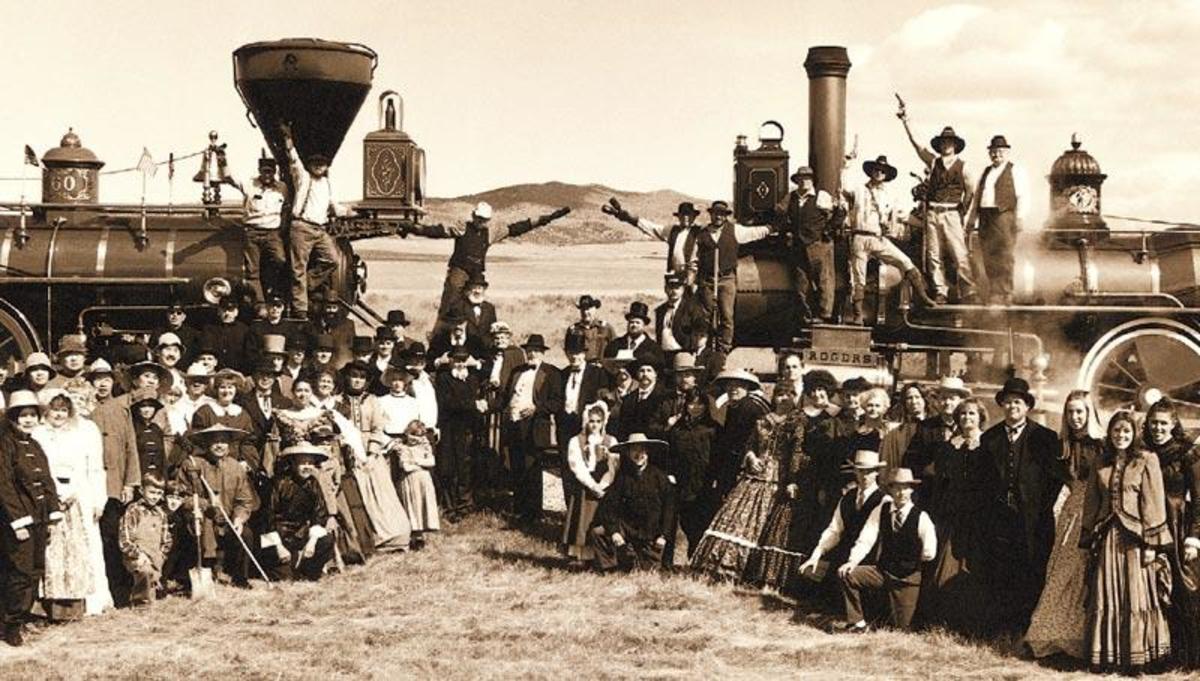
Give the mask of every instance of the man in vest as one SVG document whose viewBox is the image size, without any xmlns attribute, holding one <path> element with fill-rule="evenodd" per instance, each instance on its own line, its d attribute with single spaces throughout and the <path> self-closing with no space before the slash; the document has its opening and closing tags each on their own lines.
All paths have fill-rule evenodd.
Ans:
<svg viewBox="0 0 1200 681">
<path fill-rule="evenodd" d="M 923 277 L 908 256 L 887 237 L 896 228 L 897 218 L 892 199 L 885 183 L 893 181 L 899 171 L 888 163 L 886 156 L 879 156 L 876 160 L 863 162 L 862 169 L 869 179 L 866 183 L 856 185 L 847 178 L 843 180 L 843 195 L 851 201 L 852 234 L 851 241 L 851 311 L 848 322 L 852 324 L 862 324 L 868 260 L 873 257 L 901 271 L 912 287 L 915 298 L 924 305 L 931 306 L 936 303 L 927 296 Z"/>
<path fill-rule="evenodd" d="M 580 297 L 576 306 L 580 314 L 580 319 L 567 328 L 566 336 L 577 335 L 584 339 L 586 359 L 589 363 L 599 363 L 607 346 L 616 336 L 613 326 L 606 321 L 599 318 L 598 311 L 601 306 L 601 301 L 593 296 L 585 294 Z"/>
<path fill-rule="evenodd" d="M 938 303 L 947 303 L 949 290 L 942 259 L 944 251 L 948 252 L 958 279 L 958 301 L 963 302 L 974 302 L 976 298 L 975 285 L 971 270 L 962 216 L 971 203 L 975 184 L 960 156 L 966 142 L 948 126 L 930 141 L 933 151 L 919 144 L 911 131 L 906 113 L 902 108 L 898 115 L 903 124 L 911 144 L 928 170 L 927 190 L 926 227 L 924 236 L 926 264 L 935 289 L 935 298 Z"/>
<path fill-rule="evenodd" d="M 739 245 L 765 238 L 771 233 L 771 226 L 751 227 L 736 224 L 729 219 L 732 212 L 727 202 L 717 199 L 708 208 L 710 223 L 696 238 L 696 251 L 694 255 L 698 268 L 697 273 L 702 308 L 706 319 L 715 319 L 710 336 L 719 364 L 723 367 L 724 357 L 733 349 L 734 329 L 734 313 L 737 290 L 737 262 Z"/>
<path fill-rule="evenodd" d="M 649 237 L 665 242 L 667 246 L 666 271 L 684 274 L 689 288 L 694 286 L 696 279 L 696 264 L 693 258 L 696 238 L 702 228 L 695 220 L 701 214 L 692 202 L 681 202 L 673 215 L 678 221 L 673 225 L 663 225 L 636 216 L 624 209 L 616 198 L 610 198 L 608 204 L 602 206 L 602 212 L 634 226 Z"/>
<path fill-rule="evenodd" d="M 245 215 L 243 220 L 244 230 L 244 246 L 243 257 L 244 279 L 253 297 L 252 304 L 264 301 L 263 278 L 268 282 L 267 289 L 274 289 L 286 266 L 286 256 L 280 230 L 282 209 L 287 197 L 287 187 L 276 178 L 277 165 L 274 158 L 264 156 L 258 160 L 259 175 L 251 181 L 248 188 L 238 181 L 233 179 L 233 186 L 243 194 Z"/>
<path fill-rule="evenodd" d="M 289 231 L 289 243 L 292 277 L 292 296 L 293 316 L 306 321 L 308 314 L 309 292 L 325 288 L 337 264 L 338 252 L 334 240 L 327 230 L 330 215 L 348 215 L 348 210 L 334 202 L 328 173 L 331 159 L 321 154 L 312 154 L 306 159 L 302 160 L 295 146 L 290 126 L 285 123 L 280 126 L 289 158 L 295 194 Z"/>
<path fill-rule="evenodd" d="M 1003 135 L 995 135 L 987 148 L 992 163 L 983 172 L 967 213 L 965 224 L 969 230 L 977 224 L 984 255 L 983 261 L 988 280 L 989 303 L 1006 305 L 1012 302 L 1015 239 L 1022 228 L 1029 204 L 1029 185 L 1024 169 L 1008 160 L 1009 145 Z"/>
<path fill-rule="evenodd" d="M 461 300 L 465 286 L 470 278 L 480 276 L 486 271 L 486 255 L 492 245 L 507 237 L 516 237 L 545 225 L 568 214 L 571 208 L 564 207 L 535 219 L 526 219 L 505 225 L 491 223 L 493 213 L 492 206 L 486 202 L 479 202 L 464 226 L 416 225 L 409 232 L 425 237 L 455 239 L 454 247 L 449 262 L 438 312 L 439 321 Z"/>
<path fill-rule="evenodd" d="M 855 452 L 852 462 L 855 479 L 855 487 L 845 492 L 835 507 L 831 520 L 822 533 L 810 556 L 799 568 L 800 574 L 816 581 L 823 581 L 827 575 L 827 566 L 831 564 L 838 565 L 844 563 L 849 554 L 850 547 L 870 515 L 886 496 L 878 485 L 878 472 L 887 465 L 881 462 L 879 453 L 871 450 L 860 450 Z M 810 381 L 806 374 L 806 391 Z M 811 382 L 817 384 L 816 376 Z"/>
<path fill-rule="evenodd" d="M 911 470 L 901 467 L 893 473 L 889 482 L 889 495 L 870 514 L 851 550 L 849 558 L 837 571 L 841 580 L 846 612 L 844 630 L 853 633 L 865 632 L 867 627 L 862 604 L 862 591 L 883 591 L 887 593 L 892 625 L 897 629 L 906 629 L 910 626 L 919 596 L 923 565 L 936 557 L 937 539 L 934 526 L 928 515 L 912 504 L 912 490 L 920 481 L 914 479 Z M 876 556 L 873 565 L 860 565 L 872 553 Z"/>
<path fill-rule="evenodd" d="M 811 301 L 814 284 L 817 290 L 816 311 L 820 318 L 827 322 L 832 322 L 836 287 L 834 261 L 833 228 L 845 215 L 843 208 L 834 209 L 832 197 L 824 191 L 815 189 L 814 174 L 810 167 L 800 167 L 790 178 L 798 187 L 789 193 L 776 208 L 782 215 L 791 238 L 796 290 L 799 297 L 801 309 L 808 318 L 813 318 Z"/>
</svg>

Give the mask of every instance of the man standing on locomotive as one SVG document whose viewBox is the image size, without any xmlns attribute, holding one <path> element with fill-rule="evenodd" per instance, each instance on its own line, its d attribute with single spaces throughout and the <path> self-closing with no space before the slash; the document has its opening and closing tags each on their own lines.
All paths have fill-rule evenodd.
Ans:
<svg viewBox="0 0 1200 681">
<path fill-rule="evenodd" d="M 788 232 L 791 236 L 796 287 L 801 309 L 809 318 L 813 317 L 810 301 L 814 284 L 817 290 L 817 312 L 822 320 L 832 322 L 836 288 L 834 262 L 834 249 L 831 227 L 840 220 L 834 213 L 832 197 L 824 191 L 815 189 L 813 169 L 801 166 L 790 178 L 798 187 L 789 193 L 776 208 L 777 212 L 783 216 Z M 842 218 L 845 210 L 839 208 Z"/>
<path fill-rule="evenodd" d="M 248 188 L 235 179 L 232 185 L 243 194 L 245 215 L 243 220 L 244 230 L 244 247 L 243 256 L 244 278 L 253 298 L 250 303 L 264 302 L 264 288 L 274 291 L 286 266 L 286 256 L 280 230 L 282 209 L 287 197 L 287 187 L 276 178 L 277 165 L 274 158 L 264 156 L 258 160 L 259 175 L 251 181 Z M 264 273 L 268 285 L 263 287 Z"/>
<path fill-rule="evenodd" d="M 958 156 L 965 147 L 965 142 L 949 125 L 929 143 L 934 151 L 919 144 L 911 131 L 905 110 L 902 106 L 897 114 L 916 153 L 929 170 L 928 185 L 928 202 L 926 207 L 925 256 L 934 288 L 936 301 L 940 304 L 947 302 L 949 290 L 942 261 L 943 248 L 948 252 L 957 275 L 958 297 L 959 302 L 974 302 L 976 295 L 966 241 L 963 214 L 972 202 L 975 184 L 962 159 Z"/>
<path fill-rule="evenodd" d="M 292 296 L 293 316 L 307 320 L 309 291 L 325 288 L 329 277 L 336 267 L 337 249 L 334 240 L 327 230 L 330 214 L 345 215 L 348 211 L 334 202 L 328 174 L 330 159 L 320 153 L 311 154 L 303 162 L 295 146 L 290 125 L 283 123 L 281 129 L 289 158 L 295 191 L 289 234 L 292 281 Z M 309 256 L 315 256 L 310 267 Z"/>
<path fill-rule="evenodd" d="M 965 225 L 969 230 L 977 221 L 984 254 L 983 260 L 988 280 L 989 303 L 1006 305 L 1012 302 L 1014 258 L 1014 248 L 1017 234 L 1021 231 L 1029 204 L 1029 185 L 1024 169 L 1008 160 L 1009 145 L 1003 135 L 995 135 L 987 149 L 992 163 L 983 171 L 966 216 Z"/>
<path fill-rule="evenodd" d="M 646 235 L 666 243 L 668 247 L 666 271 L 686 275 L 686 282 L 690 290 L 696 279 L 696 264 L 693 257 L 697 236 L 702 228 L 696 221 L 700 214 L 692 202 L 681 202 L 673 215 L 678 219 L 674 225 L 662 225 L 634 215 L 624 208 L 616 198 L 610 198 L 609 202 L 601 207 L 601 211 L 633 226 Z"/>
</svg>

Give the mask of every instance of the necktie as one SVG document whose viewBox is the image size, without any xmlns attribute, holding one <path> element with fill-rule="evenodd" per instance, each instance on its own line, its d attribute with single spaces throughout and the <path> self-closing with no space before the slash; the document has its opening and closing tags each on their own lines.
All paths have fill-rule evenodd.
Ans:
<svg viewBox="0 0 1200 681">
<path fill-rule="evenodd" d="M 577 370 L 572 370 L 571 375 L 570 386 L 572 390 L 576 389 L 579 381 L 579 377 L 581 372 Z"/>
<path fill-rule="evenodd" d="M 896 508 L 893 512 L 892 524 L 894 531 L 899 531 L 902 525 L 902 512 L 900 508 Z"/>
<path fill-rule="evenodd" d="M 863 490 L 859 490 L 856 496 L 856 509 L 861 510 L 865 502 L 865 494 Z"/>
</svg>

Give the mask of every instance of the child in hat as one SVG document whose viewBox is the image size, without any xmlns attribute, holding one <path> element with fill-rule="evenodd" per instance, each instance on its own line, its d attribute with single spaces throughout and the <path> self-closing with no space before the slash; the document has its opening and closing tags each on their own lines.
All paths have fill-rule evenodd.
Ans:
<svg viewBox="0 0 1200 681">
<path fill-rule="evenodd" d="M 261 545 L 264 550 L 264 562 L 272 579 L 283 580 L 302 578 L 312 581 L 319 579 L 326 564 L 334 556 L 334 539 L 329 530 L 336 527 L 336 508 L 329 508 L 317 477 L 318 468 L 327 458 L 325 450 L 307 442 L 300 442 L 281 451 L 279 465 L 281 469 L 275 480 L 271 493 L 269 520 L 270 531 L 262 536 Z"/>
<path fill-rule="evenodd" d="M 168 514 L 164 501 L 165 483 L 162 476 L 155 472 L 143 474 L 141 489 L 141 497 L 127 507 L 121 519 L 119 541 L 125 567 L 133 578 L 133 586 L 130 598 L 131 605 L 139 605 L 153 603 L 161 586 L 163 567 L 172 544 L 172 539 Z"/>
<path fill-rule="evenodd" d="M 132 393 L 130 409 L 142 475 L 153 474 L 161 478 L 169 478 L 170 457 L 169 448 L 170 442 L 161 426 L 155 422 L 155 416 L 163 406 L 156 391 L 151 388 L 139 388 Z"/>
<path fill-rule="evenodd" d="M 420 420 L 412 420 L 402 435 L 392 439 L 386 451 L 394 457 L 394 471 L 397 477 L 396 488 L 401 502 L 408 514 L 412 527 L 412 538 L 410 546 L 414 550 L 420 548 L 424 542 L 423 533 L 440 530 L 439 513 L 436 490 L 431 472 L 436 463 L 425 425 Z"/>
</svg>

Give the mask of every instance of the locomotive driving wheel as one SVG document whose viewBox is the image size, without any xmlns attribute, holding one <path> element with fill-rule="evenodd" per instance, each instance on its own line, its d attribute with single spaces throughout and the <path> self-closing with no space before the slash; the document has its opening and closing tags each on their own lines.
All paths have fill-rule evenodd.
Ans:
<svg viewBox="0 0 1200 681">
<path fill-rule="evenodd" d="M 1171 399 L 1184 426 L 1189 429 L 1200 429 L 1200 333 L 1185 324 L 1169 319 L 1134 320 L 1118 326 L 1099 339 L 1084 359 L 1080 373 L 1079 386 L 1090 391 L 1103 423 L 1117 410 L 1126 409 L 1142 412 L 1163 396 Z"/>
<path fill-rule="evenodd" d="M 32 328 L 25 316 L 15 307 L 6 301 L 0 299 L 0 362 L 8 362 L 12 359 L 20 360 L 29 354 L 39 349 L 32 331 Z"/>
</svg>

